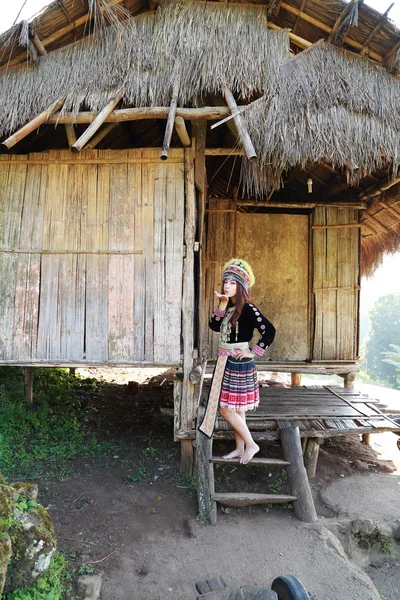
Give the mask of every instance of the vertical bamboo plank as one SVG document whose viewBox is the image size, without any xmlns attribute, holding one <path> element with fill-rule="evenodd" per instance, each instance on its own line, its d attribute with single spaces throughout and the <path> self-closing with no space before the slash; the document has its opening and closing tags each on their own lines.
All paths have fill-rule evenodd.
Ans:
<svg viewBox="0 0 400 600">
<path fill-rule="evenodd" d="M 154 196 L 154 273 L 154 362 L 161 363 L 165 360 L 166 348 L 165 342 L 166 310 L 165 267 L 166 237 L 165 239 L 166 222 L 165 224 L 166 214 L 167 164 L 155 164 Z"/>
<path fill-rule="evenodd" d="M 15 156 L 15 164 L 10 164 L 7 168 L 1 167 L 0 192 L 2 196 L 1 200 L 0 225 L 0 247 L 12 249 L 19 247 L 21 223 L 21 216 L 27 172 L 27 165 L 18 165 L 18 160 L 26 157 Z M 1 252 L 0 257 L 0 298 L 1 314 L 0 357 L 4 360 L 13 360 L 13 341 L 15 316 L 15 297 L 18 280 L 17 275 L 18 256 Z M 21 291 L 18 284 L 17 294 Z"/>
<path fill-rule="evenodd" d="M 338 358 L 337 339 L 337 290 L 323 292 L 323 358 L 334 360 Z M 326 258 L 325 283 L 324 287 L 329 288 L 334 288 L 338 286 L 337 275 L 338 245 L 338 229 L 326 229 L 326 243 L 327 253 Z M 327 221 L 327 225 L 334 225 L 338 223 L 337 212 L 338 214 L 338 208 L 326 208 Z"/>
<path fill-rule="evenodd" d="M 143 361 L 145 356 L 145 322 L 146 300 L 146 258 L 143 239 L 145 235 L 145 230 L 146 225 L 143 218 L 143 208 L 144 202 L 142 192 L 142 164 L 128 164 L 128 189 L 131 190 L 134 208 L 134 217 L 135 223 L 134 238 L 134 248 L 143 252 L 134 256 L 134 274 L 135 272 L 134 287 L 133 322 L 134 332 L 134 350 L 132 358 L 135 361 Z M 129 156 L 140 158 L 142 153 L 141 149 L 129 150 Z"/>
<path fill-rule="evenodd" d="M 143 251 L 145 258 L 145 290 L 146 295 L 145 312 L 145 361 L 149 362 L 153 362 L 154 356 L 154 257 L 154 189 L 155 165 L 150 163 L 142 163 L 142 189 L 143 203 L 142 210 L 144 230 L 143 231 Z M 142 156 L 152 158 L 155 156 L 155 151 L 150 149 L 142 150 Z"/>
<path fill-rule="evenodd" d="M 134 283 L 133 256 L 123 255 L 111 255 L 109 263 L 109 358 L 113 361 L 130 361 L 134 351 L 133 311 L 134 299 L 133 295 Z M 134 212 L 132 197 L 127 188 L 127 164 L 117 164 L 111 166 L 110 175 L 110 197 L 109 232 L 110 250 L 133 250 Z M 128 155 L 125 150 L 122 155 Z"/>
<path fill-rule="evenodd" d="M 85 345 L 85 355 L 88 361 L 108 361 L 108 275 L 109 255 L 87 255 L 86 290 Z M 106 164 L 87 165 L 87 179 L 88 183 L 87 198 L 87 248 L 97 250 L 108 250 L 109 246 L 108 232 L 109 222 L 110 166 Z M 109 151 L 98 151 L 99 157 L 105 157 L 104 153 Z"/>
<path fill-rule="evenodd" d="M 37 356 L 39 360 L 59 360 L 61 356 L 61 306 L 60 302 L 61 290 L 61 284 L 63 277 L 63 262 L 62 255 L 47 254 L 42 256 L 41 263 L 41 279 L 39 305 Z M 68 193 L 68 166 L 49 164 L 47 168 L 47 183 L 43 223 L 43 250 L 59 250 L 66 249 L 66 205 Z M 59 151 L 51 151 L 48 158 L 59 158 Z"/>
<path fill-rule="evenodd" d="M 15 315 L 13 339 L 13 356 L 15 360 L 28 361 L 36 358 L 37 329 L 38 321 L 41 254 L 18 254 L 17 261 L 15 304 Z M 45 197 L 45 191 L 47 183 L 47 168 L 40 165 L 28 165 L 26 183 L 21 218 L 20 249 L 40 249 L 42 245 L 42 227 Z"/>
</svg>

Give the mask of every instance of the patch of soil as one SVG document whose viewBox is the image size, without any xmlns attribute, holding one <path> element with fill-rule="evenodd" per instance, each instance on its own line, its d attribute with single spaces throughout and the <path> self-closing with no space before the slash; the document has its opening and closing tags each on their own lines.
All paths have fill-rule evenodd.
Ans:
<svg viewBox="0 0 400 600">
<path fill-rule="evenodd" d="M 118 441 L 120 451 L 111 457 L 99 459 L 80 458 L 73 461 L 72 470 L 77 476 L 63 481 L 39 481 L 40 502 L 48 505 L 59 540 L 59 548 L 78 564 L 87 563 L 82 569 L 92 568 L 103 573 L 106 590 L 102 596 L 105 600 L 121 598 L 151 598 L 140 591 L 140 581 L 154 576 L 155 565 L 149 563 L 148 542 L 193 538 L 194 542 L 197 534 L 197 503 L 194 479 L 184 480 L 179 476 L 179 445 L 173 442 L 173 420 L 171 414 L 173 407 L 172 372 L 158 372 L 147 378 L 141 370 L 137 379 L 148 381 L 147 385 L 140 385 L 133 378 L 132 370 L 90 370 L 90 376 L 102 379 L 101 391 L 84 398 L 85 409 L 89 409 L 89 418 L 101 438 Z M 333 479 L 353 473 L 361 468 L 376 471 L 390 471 L 390 465 L 378 459 L 375 452 L 361 443 L 359 437 L 332 438 L 321 448 L 317 474 L 312 483 L 318 513 L 323 516 L 331 516 L 319 500 L 319 490 Z M 263 468 L 245 468 L 234 465 L 223 465 L 215 470 L 217 491 L 288 492 L 285 470 L 274 471 Z M 253 515 L 265 515 L 265 511 L 292 518 L 291 507 L 255 507 L 232 509 L 219 516 L 229 523 L 239 521 L 251 523 Z M 117 592 L 107 588 L 107 583 L 122 566 L 129 574 L 132 588 Z M 279 443 L 262 443 L 260 455 L 282 457 Z M 216 453 L 229 451 L 231 445 L 226 442 L 217 442 Z M 211 537 L 218 533 L 218 527 L 209 531 Z M 164 562 L 169 556 L 160 555 L 159 559 Z M 175 597 L 167 589 L 165 597 Z M 117 371 L 124 371 L 119 379 Z"/>
</svg>

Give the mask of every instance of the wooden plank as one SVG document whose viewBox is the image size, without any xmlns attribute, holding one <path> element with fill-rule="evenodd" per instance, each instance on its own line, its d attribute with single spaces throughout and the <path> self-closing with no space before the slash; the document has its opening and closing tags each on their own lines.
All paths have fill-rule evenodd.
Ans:
<svg viewBox="0 0 400 600">
<path fill-rule="evenodd" d="M 87 360 L 94 360 L 103 361 L 108 360 L 108 287 L 109 257 L 105 255 L 91 256 L 86 257 L 86 324 L 85 355 Z M 109 236 L 108 231 L 109 221 L 110 169 L 109 165 L 87 165 L 88 190 L 87 201 L 87 230 L 86 235 L 88 248 L 95 248 L 99 250 L 109 250 Z"/>
<path fill-rule="evenodd" d="M 324 230 L 319 230 L 313 229 L 313 289 L 320 289 L 324 287 L 325 279 L 326 255 L 326 234 Z M 314 359 L 321 359 L 323 355 L 323 292 L 314 293 L 314 330 L 313 351 L 312 355 Z M 326 224 L 326 217 L 325 208 L 321 207 L 317 207 L 314 211 L 314 224 Z"/>
<path fill-rule="evenodd" d="M 271 466 L 284 467 L 289 465 L 290 463 L 284 460 L 280 459 L 270 458 L 266 458 L 255 457 L 247 464 L 252 465 L 261 466 L 259 465 Z M 240 459 L 236 458 L 232 459 L 225 459 L 219 456 L 213 456 L 209 459 L 211 463 L 228 464 L 241 464 Z"/>
<path fill-rule="evenodd" d="M 201 433 L 198 428 L 201 423 L 204 416 L 205 408 L 199 407 L 197 419 L 196 438 L 196 473 L 199 516 L 200 520 L 209 522 L 215 525 L 217 518 L 217 509 L 215 501 L 212 500 L 212 496 L 215 492 L 214 479 L 214 468 L 210 461 L 212 454 L 212 449 L 213 441 Z"/>
<path fill-rule="evenodd" d="M 128 360 L 133 355 L 134 347 L 133 309 L 134 297 L 134 260 L 132 256 L 110 256 L 109 263 L 109 313 L 108 317 L 109 343 L 108 351 L 110 360 Z M 134 214 L 134 205 L 131 193 L 127 188 L 128 176 L 128 164 L 112 165 L 110 172 L 109 238 L 109 244 L 111 249 L 133 250 Z M 127 157 L 127 151 L 121 151 L 122 155 Z"/>
<path fill-rule="evenodd" d="M 134 288 L 133 320 L 134 340 L 134 348 L 132 358 L 137 361 L 144 360 L 145 356 L 145 347 L 146 297 L 146 257 L 144 251 L 146 234 L 145 229 L 147 225 L 144 218 L 146 210 L 145 202 L 146 198 L 142 194 L 142 178 L 143 164 L 128 164 L 128 189 L 131 190 L 134 214 L 134 224 L 135 228 L 133 233 L 134 247 L 139 250 L 143 250 L 143 254 L 134 256 L 134 272 L 135 276 L 133 284 Z M 128 152 L 128 156 L 140 158 L 142 153 L 142 149 L 135 149 Z M 153 255 L 151 252 L 151 259 Z"/>
<path fill-rule="evenodd" d="M 167 351 L 166 346 L 166 294 L 165 285 L 166 279 L 165 270 L 166 266 L 165 262 L 166 242 L 165 235 L 166 223 L 165 223 L 167 176 L 167 165 L 164 163 L 155 167 L 154 198 L 154 307 L 154 359 L 156 360 L 165 355 Z"/>
<path fill-rule="evenodd" d="M 153 362 L 154 358 L 154 256 L 154 184 L 154 180 L 155 166 L 150 162 L 154 154 L 154 150 L 147 149 L 142 151 L 142 156 L 150 161 L 142 164 L 142 195 L 143 235 L 142 240 L 145 259 L 145 287 L 146 291 L 145 314 L 145 346 L 144 351 L 145 361 Z"/>
<path fill-rule="evenodd" d="M 291 502 L 294 502 L 299 499 L 296 496 L 287 494 L 268 494 L 246 493 L 215 493 L 210 496 L 212 500 L 226 506 L 237 507 L 241 507 L 260 504 L 279 504 Z"/>
<path fill-rule="evenodd" d="M 37 329 L 38 321 L 41 257 L 37 254 L 19 254 L 17 261 L 17 266 L 15 296 L 15 315 L 13 335 L 13 357 L 17 360 L 30 360 L 36 357 Z M 42 223 L 43 218 L 46 183 L 46 170 L 39 166 L 28 166 L 26 182 L 23 198 L 23 203 L 21 219 L 20 250 L 42 247 L 42 228 L 38 227 L 38 223 Z"/>
</svg>

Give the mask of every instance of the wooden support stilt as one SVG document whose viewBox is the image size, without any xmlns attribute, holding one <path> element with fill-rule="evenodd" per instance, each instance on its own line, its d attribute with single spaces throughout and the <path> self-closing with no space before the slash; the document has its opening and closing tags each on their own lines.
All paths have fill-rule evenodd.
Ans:
<svg viewBox="0 0 400 600">
<path fill-rule="evenodd" d="M 351 389 L 354 388 L 355 381 L 356 377 L 356 373 L 352 372 L 348 373 L 346 373 L 343 375 L 342 376 L 344 380 L 344 387 L 347 388 Z"/>
<path fill-rule="evenodd" d="M 175 120 L 177 108 L 178 95 L 179 89 L 178 84 L 176 84 L 173 91 L 165 132 L 162 148 L 162 151 L 160 156 L 161 160 L 167 160 L 168 156 Z"/>
<path fill-rule="evenodd" d="M 94 120 L 80 137 L 70 149 L 74 152 L 79 152 L 89 141 L 95 134 L 108 117 L 119 103 L 123 95 L 123 88 L 121 88 L 113 99 L 110 100 L 107 104 L 98 114 Z"/>
<path fill-rule="evenodd" d="M 362 434 L 362 443 L 369 446 L 370 444 L 370 438 L 371 434 L 368 432 Z"/>
<path fill-rule="evenodd" d="M 217 519 L 217 505 L 215 501 L 211 500 L 211 496 L 215 493 L 213 464 L 210 461 L 212 454 L 212 441 L 199 431 L 197 426 L 196 437 L 196 478 L 198 499 L 199 515 L 200 520 L 208 522 L 214 525 Z M 198 427 L 202 420 L 205 409 L 204 407 L 199 407 L 197 423 Z"/>
<path fill-rule="evenodd" d="M 75 144 L 77 140 L 76 135 L 75 129 L 73 124 L 65 124 L 65 129 L 68 141 L 68 144 L 70 148 Z"/>
<path fill-rule="evenodd" d="M 57 100 L 47 109 L 41 113 L 20 129 L 15 133 L 2 142 L 2 145 L 9 149 L 27 136 L 41 125 L 47 122 L 50 117 L 62 107 L 65 101 L 65 96 Z"/>
<path fill-rule="evenodd" d="M 28 404 L 32 404 L 33 402 L 33 381 L 34 367 L 23 367 L 24 385 L 24 391 L 26 400 Z"/>
<path fill-rule="evenodd" d="M 183 270 L 182 326 L 183 348 L 183 371 L 182 394 L 180 406 L 180 427 L 189 429 L 193 428 L 194 412 L 195 385 L 190 380 L 190 374 L 193 368 L 194 332 L 194 300 L 195 295 L 194 280 L 194 246 L 196 226 L 196 203 L 194 169 L 194 157 L 192 148 L 187 148 L 185 152 L 185 182 L 186 204 L 185 226 L 184 239 L 186 251 Z M 190 476 L 193 472 L 194 455 L 192 442 L 187 440 L 181 440 L 181 460 L 180 471 L 183 476 Z"/>
<path fill-rule="evenodd" d="M 307 441 L 304 453 L 304 463 L 308 477 L 313 477 L 315 476 L 318 459 L 320 444 L 319 438 L 307 438 Z"/>
<path fill-rule="evenodd" d="M 186 128 L 186 126 L 185 122 L 183 118 L 179 116 L 175 116 L 175 128 L 183 146 L 184 147 L 190 147 L 191 143 L 190 137 Z"/>
<path fill-rule="evenodd" d="M 69 370 L 70 375 L 73 375 L 73 377 L 76 373 L 76 367 L 70 367 Z"/>
<path fill-rule="evenodd" d="M 315 522 L 318 520 L 302 455 L 299 428 L 285 428 L 280 430 L 280 437 L 285 460 L 291 463 L 287 468 L 288 481 L 291 488 L 291 495 L 298 497 L 294 504 L 294 512 L 297 519 L 306 522 Z"/>
<path fill-rule="evenodd" d="M 296 387 L 301 385 L 302 374 L 300 373 L 292 372 L 291 375 L 291 385 L 292 387 Z"/>
<path fill-rule="evenodd" d="M 108 123 L 99 131 L 85 147 L 85 149 L 92 149 L 96 147 L 110 132 L 118 126 L 118 123 Z"/>
<path fill-rule="evenodd" d="M 255 160 L 257 156 L 249 135 L 244 123 L 233 95 L 231 91 L 226 87 L 225 87 L 223 91 L 224 96 L 228 106 L 231 112 L 234 116 L 234 120 L 238 133 L 241 142 L 245 151 L 246 155 L 249 160 Z"/>
</svg>

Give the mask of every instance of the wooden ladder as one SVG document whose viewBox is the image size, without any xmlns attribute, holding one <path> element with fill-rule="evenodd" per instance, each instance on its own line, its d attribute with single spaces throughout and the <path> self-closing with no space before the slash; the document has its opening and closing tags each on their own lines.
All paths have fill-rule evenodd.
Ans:
<svg viewBox="0 0 400 600">
<path fill-rule="evenodd" d="M 199 512 L 200 519 L 215 524 L 217 519 L 217 503 L 233 507 L 240 507 L 257 504 L 280 504 L 289 502 L 293 503 L 294 513 L 299 520 L 306 522 L 314 522 L 318 520 L 305 467 L 303 459 L 300 435 L 298 427 L 280 429 L 280 437 L 283 453 L 283 459 L 254 457 L 246 466 L 259 466 L 284 468 L 287 472 L 289 486 L 291 491 L 290 495 L 279 494 L 227 493 L 216 493 L 214 482 L 214 464 L 240 464 L 240 459 L 224 459 L 212 454 L 213 440 L 208 438 L 197 429 L 196 436 L 196 469 Z M 198 424 L 201 422 L 205 407 L 199 407 Z"/>
</svg>

